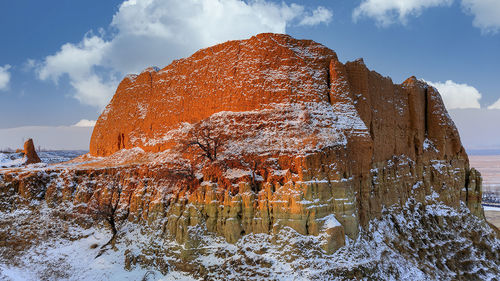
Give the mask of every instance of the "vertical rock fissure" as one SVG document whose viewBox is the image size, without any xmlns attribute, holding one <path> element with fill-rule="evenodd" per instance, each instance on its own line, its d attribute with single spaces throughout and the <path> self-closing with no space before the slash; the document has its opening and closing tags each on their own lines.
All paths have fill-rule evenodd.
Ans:
<svg viewBox="0 0 500 281">
<path fill-rule="evenodd" d="M 465 174 L 465 202 L 467 206 L 469 202 L 469 193 L 470 179 L 470 175 L 471 173 L 470 168 Z"/>
<path fill-rule="evenodd" d="M 374 140 L 374 135 L 373 124 L 373 120 L 370 120 L 370 123 L 369 132 L 372 140 Z"/>
<path fill-rule="evenodd" d="M 121 148 L 121 134 L 118 134 L 118 146 L 117 147 L 119 151 Z"/>
<path fill-rule="evenodd" d="M 307 216 L 305 224 L 305 231 L 306 231 L 305 235 L 309 235 L 310 231 L 309 230 L 309 223 L 310 217 L 311 215 L 309 210 L 307 213 Z"/>
<path fill-rule="evenodd" d="M 132 199 L 134 192 L 131 190 L 127 200 L 126 213 L 124 216 L 124 218 L 129 219 L 130 215 L 130 208 L 132 201 Z"/>
<path fill-rule="evenodd" d="M 331 80 L 330 67 L 328 67 L 327 70 L 327 88 L 328 90 L 327 95 L 328 103 L 331 104 L 332 104 L 331 94 L 332 94 L 331 84 Z"/>
<path fill-rule="evenodd" d="M 425 97 L 424 104 L 424 116 L 425 134 L 425 138 L 428 138 L 428 130 L 429 126 L 428 121 L 428 101 L 428 89 L 426 86 L 424 93 L 424 99 Z"/>
</svg>

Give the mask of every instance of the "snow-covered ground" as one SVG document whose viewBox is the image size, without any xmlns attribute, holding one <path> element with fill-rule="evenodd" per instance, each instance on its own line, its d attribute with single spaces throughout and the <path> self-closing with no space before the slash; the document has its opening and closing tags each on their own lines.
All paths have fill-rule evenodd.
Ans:
<svg viewBox="0 0 500 281">
<path fill-rule="evenodd" d="M 357 279 L 361 276 L 370 280 L 443 280 L 466 279 L 471 276 L 483 280 L 491 280 L 500 274 L 500 240 L 493 238 L 492 231 L 472 216 L 464 206 L 456 210 L 438 203 L 427 206 L 410 203 L 401 211 L 386 209 L 381 219 L 372 221 L 368 228 L 356 241 L 348 239 L 346 245 L 332 255 L 326 255 L 321 248 L 321 237 L 306 235 L 301 235 L 289 228 L 283 228 L 277 235 L 261 234 L 247 234 L 235 244 L 227 243 L 222 237 L 206 232 L 202 226 L 192 227 L 188 230 L 195 243 L 189 245 L 180 245 L 156 232 L 130 223 L 125 223 L 119 227 L 119 235 L 114 248 L 109 247 L 101 256 L 96 257 L 111 235 L 104 227 L 97 225 L 82 227 L 73 222 L 85 222 L 83 217 L 68 218 L 64 213 L 71 213 L 71 208 L 50 209 L 41 202 L 36 206 L 20 208 L 13 212 L 0 212 L 0 237 L 6 237 L 6 247 L 0 247 L 0 280 L 231 280 L 348 280 Z M 470 229 L 481 230 L 482 236 L 475 235 Z M 434 222 L 439 216 L 441 225 Z"/>
<path fill-rule="evenodd" d="M 49 208 L 42 202 L 33 201 L 31 206 L 6 209 L 0 203 L 0 280 L 216 280 L 342 280 L 359 279 L 360 275 L 372 280 L 445 280 L 468 279 L 494 280 L 500 273 L 500 240 L 493 237 L 491 229 L 472 216 L 464 206 L 456 210 L 429 199 L 429 206 L 409 202 L 404 210 L 386 209 L 381 219 L 372 221 L 366 232 L 362 231 L 360 238 L 355 241 L 347 239 L 347 245 L 332 255 L 326 255 L 320 246 L 322 242 L 321 237 L 301 235 L 289 228 L 284 228 L 277 235 L 259 234 L 247 234 L 235 244 L 229 244 L 222 237 L 206 232 L 202 226 L 188 229 L 196 243 L 190 246 L 180 245 L 159 233 L 138 225 L 127 223 L 119 226 L 119 235 L 115 247 L 109 247 L 98 257 L 102 247 L 110 238 L 111 234 L 103 225 L 85 223 L 87 218 L 75 214 L 70 206 L 60 206 L 56 209 Z M 485 211 L 498 213 L 500 208 L 485 207 Z"/>
<path fill-rule="evenodd" d="M 125 270 L 125 252 L 132 250 L 146 241 L 146 237 L 141 235 L 136 225 L 123 225 L 119 230 L 126 234 L 116 248 L 110 248 L 97 258 L 101 248 L 111 237 L 110 232 L 104 227 L 93 226 L 89 228 L 83 227 L 75 223 L 78 220 L 85 220 L 85 217 L 76 217 L 72 219 L 60 218 L 60 214 L 68 214 L 73 213 L 71 207 L 53 209 L 49 208 L 43 203 L 33 202 L 33 206 L 19 208 L 12 212 L 8 211 L 0 211 L 0 237 L 6 237 L 5 244 L 0 249 L 0 280 L 23 281 L 52 280 L 196 280 L 180 272 L 172 272 L 164 275 L 153 269 L 136 267 Z"/>
<path fill-rule="evenodd" d="M 0 153 L 0 168 L 4 168 L 11 167 L 19 166 L 23 164 L 24 164 L 25 160 L 19 154 L 15 153 L 9 154 L 11 153 Z"/>
<path fill-rule="evenodd" d="M 500 207 L 499 207 L 483 206 L 485 212 L 486 211 L 491 211 L 500 212 Z"/>
<path fill-rule="evenodd" d="M 54 151 L 44 151 L 38 152 L 38 154 L 42 162 L 49 164 L 58 163 L 68 161 L 77 157 L 84 154 L 88 153 L 88 151 L 82 150 L 56 150 Z"/>
<path fill-rule="evenodd" d="M 68 161 L 75 158 L 88 152 L 89 151 L 75 150 L 62 150 L 60 151 L 41 151 L 37 153 L 43 163 L 51 164 L 63 162 Z M 21 153 L 10 153 L 0 152 L 0 168 L 17 167 L 23 165 L 26 161 Z"/>
<path fill-rule="evenodd" d="M 500 207 L 484 206 L 483 205 L 485 216 L 487 221 L 494 225 L 499 229 L 500 229 Z"/>
</svg>

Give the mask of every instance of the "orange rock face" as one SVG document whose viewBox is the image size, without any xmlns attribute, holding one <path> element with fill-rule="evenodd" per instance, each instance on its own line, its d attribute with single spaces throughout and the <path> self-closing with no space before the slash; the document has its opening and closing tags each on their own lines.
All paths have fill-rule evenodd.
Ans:
<svg viewBox="0 0 500 281">
<path fill-rule="evenodd" d="M 329 101 L 329 65 L 332 60 L 337 61 L 337 56 L 332 50 L 312 41 L 296 40 L 288 36 L 269 34 L 262 34 L 247 40 L 229 42 L 201 50 L 188 58 L 175 61 L 161 70 L 148 69 L 139 75 L 130 75 L 121 82 L 112 100 L 98 120 L 91 139 L 90 149 L 91 155 L 106 156 L 124 148 L 140 147 L 148 151 L 161 151 L 171 146 L 167 143 L 160 140 L 169 131 L 177 127 L 183 122 L 193 123 L 206 118 L 217 112 L 228 111 L 236 112 L 265 109 L 269 108 L 274 104 L 300 104 L 310 102 Z"/>
<path fill-rule="evenodd" d="M 370 135 L 374 162 L 388 160 L 394 155 L 406 155 L 413 159 L 423 153 L 425 139 L 440 153 L 439 157 L 465 155 L 456 129 L 448 115 L 437 91 L 412 77 L 400 85 L 393 84 L 391 80 L 367 69 L 362 61 L 350 62 L 344 65 L 338 61 L 335 52 L 317 43 L 307 40 L 297 40 L 285 35 L 261 34 L 246 40 L 229 42 L 201 50 L 188 58 L 175 61 L 161 70 L 147 69 L 139 75 L 129 75 L 120 84 L 112 100 L 98 120 L 93 133 L 90 145 L 90 153 L 95 156 L 107 156 L 121 149 L 140 147 L 147 151 L 162 151 L 175 145 L 169 135 L 173 130 L 182 126 L 183 122 L 194 123 L 220 112 L 245 112 L 266 110 L 270 114 L 282 115 L 284 109 L 301 111 L 305 117 L 312 111 L 325 119 L 337 115 L 349 116 L 348 124 L 328 124 L 350 138 L 352 128 L 361 134 Z M 267 122 L 270 116 L 256 113 L 252 118 L 252 123 Z M 334 114 L 326 116 L 332 109 Z M 360 117 L 364 124 L 358 123 Z"/>
</svg>

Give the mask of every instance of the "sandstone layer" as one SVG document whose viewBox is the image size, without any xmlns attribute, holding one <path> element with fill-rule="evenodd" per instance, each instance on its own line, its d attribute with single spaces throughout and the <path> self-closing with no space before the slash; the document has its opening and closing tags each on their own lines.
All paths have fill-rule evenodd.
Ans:
<svg viewBox="0 0 500 281">
<path fill-rule="evenodd" d="M 324 250 L 329 254 L 344 245 L 344 234 L 353 239 L 388 206 L 403 206 L 410 198 L 422 203 L 437 200 L 455 208 L 464 202 L 475 215 L 482 218 L 480 174 L 470 167 L 457 130 L 449 116 L 436 89 L 412 76 L 399 85 L 367 68 L 362 60 L 341 64 L 334 51 L 310 40 L 297 40 L 287 35 L 261 34 L 246 40 L 232 41 L 201 50 L 162 69 L 150 68 L 138 75 L 129 75 L 120 84 L 112 100 L 97 121 L 90 144 L 90 154 L 78 160 L 70 166 L 45 168 L 37 171 L 11 170 L 0 175 L 0 188 L 26 199 L 39 198 L 54 203 L 72 201 L 83 213 L 102 205 L 119 203 L 119 210 L 128 220 L 147 224 L 185 244 L 197 244 L 188 236 L 190 227 L 201 225 L 233 242 L 250 233 L 277 233 L 282 227 L 289 227 L 301 234 L 324 236 Z M 218 144 L 213 160 L 191 144 L 203 133 Z"/>
</svg>

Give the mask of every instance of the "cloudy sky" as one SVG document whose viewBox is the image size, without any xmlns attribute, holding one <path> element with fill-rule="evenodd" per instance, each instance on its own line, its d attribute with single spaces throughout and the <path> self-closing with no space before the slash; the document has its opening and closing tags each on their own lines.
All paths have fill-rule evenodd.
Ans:
<svg viewBox="0 0 500 281">
<path fill-rule="evenodd" d="M 0 47 L 0 149 L 16 146 L 23 138 L 34 135 L 42 146 L 49 148 L 87 148 L 92 125 L 112 96 L 117 85 L 124 75 L 138 72 L 149 66 L 165 67 L 174 59 L 188 56 L 200 48 L 233 39 L 243 39 L 262 32 L 287 33 L 297 38 L 313 39 L 336 51 L 343 62 L 363 57 L 368 67 L 400 83 L 408 77 L 414 75 L 439 89 L 450 112 L 458 126 L 467 149 L 500 148 L 500 0 L 318 0 L 314 1 L 232 0 L 130 0 L 126 1 L 68 0 L 38 1 L 0 1 L 0 33 L 2 40 Z"/>
</svg>

